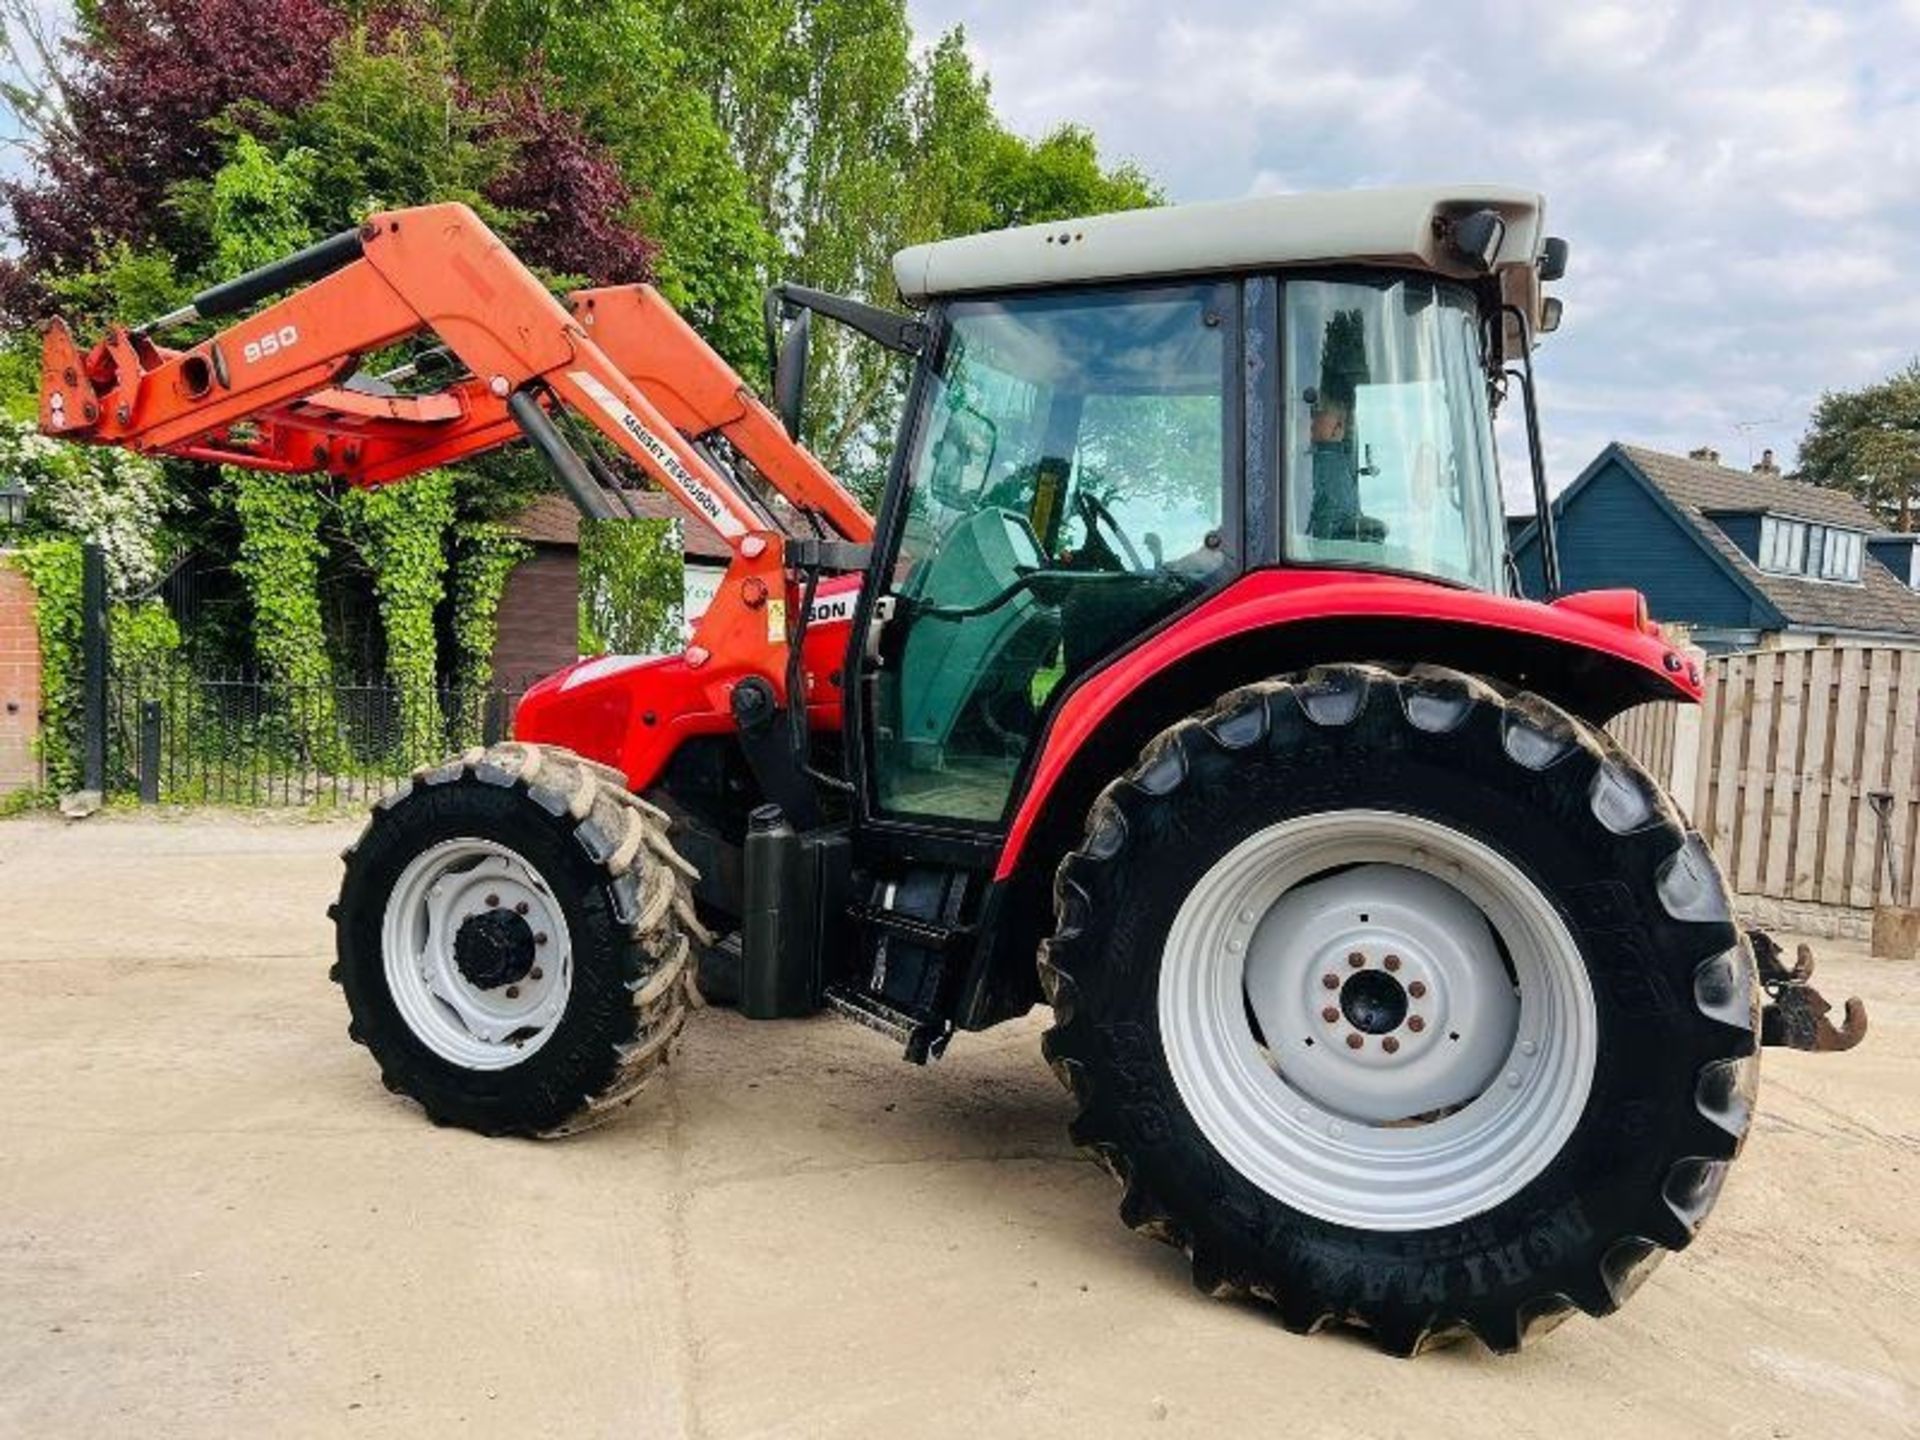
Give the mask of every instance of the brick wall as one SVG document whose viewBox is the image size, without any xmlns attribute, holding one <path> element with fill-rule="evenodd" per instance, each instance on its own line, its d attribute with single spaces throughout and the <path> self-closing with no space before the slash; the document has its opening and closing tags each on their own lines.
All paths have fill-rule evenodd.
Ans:
<svg viewBox="0 0 1920 1440">
<path fill-rule="evenodd" d="M 41 703 L 40 657 L 35 620 L 34 594 L 26 579 L 0 551 L 0 795 L 40 783 L 39 761 L 33 749 Z"/>
<path fill-rule="evenodd" d="M 544 676 L 578 659 L 578 568 L 576 551 L 567 547 L 539 545 L 533 556 L 512 570 L 500 602 L 493 668 L 498 682 L 517 685 Z"/>
</svg>

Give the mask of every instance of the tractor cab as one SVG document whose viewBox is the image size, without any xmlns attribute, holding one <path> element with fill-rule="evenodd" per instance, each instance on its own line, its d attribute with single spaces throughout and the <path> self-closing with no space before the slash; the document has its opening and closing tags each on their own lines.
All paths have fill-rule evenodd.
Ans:
<svg viewBox="0 0 1920 1440">
<path fill-rule="evenodd" d="M 1051 696 L 1189 603 L 1260 564 L 1399 573 L 1492 592 L 1504 584 L 1505 535 L 1488 400 L 1489 332 L 1497 322 L 1468 285 L 1430 275 L 1383 272 L 1078 286 L 992 298 L 957 297 L 934 310 L 933 347 L 908 425 L 899 482 L 889 512 L 891 617 L 875 694 L 874 799 L 880 812 L 974 822 L 998 821 Z M 1248 402 L 1266 426 L 1267 453 L 1249 452 Z M 1275 388 L 1249 397 L 1255 375 Z"/>
<path fill-rule="evenodd" d="M 915 356 L 914 372 L 847 653 L 852 686 L 840 754 L 854 788 L 852 856 L 857 984 L 826 984 L 825 996 L 888 1020 L 923 1054 L 929 1037 L 1023 1011 L 1039 994 L 1024 963 L 1052 906 L 1047 877 L 1082 825 L 1093 794 L 1064 771 L 1085 758 L 1062 721 L 1129 665 L 1170 676 L 1205 617 L 1253 583 L 1283 583 L 1302 596 L 1392 581 L 1395 594 L 1512 592 L 1491 414 L 1515 366 L 1530 418 L 1532 337 L 1558 320 L 1542 284 L 1562 273 L 1566 246 L 1543 237 L 1541 198 L 1525 191 L 1472 187 L 1277 197 L 1094 217 L 921 245 L 895 257 L 897 288 L 918 314 L 909 330 L 825 296 L 800 297 Z M 1235 683 L 1271 673 L 1285 639 L 1275 630 L 1268 655 L 1216 653 L 1087 750 L 1113 746 L 1103 777 L 1167 723 Z M 776 392 L 792 398 L 804 389 L 804 330 L 775 334 Z M 794 963 L 748 953 L 749 974 Z"/>
</svg>

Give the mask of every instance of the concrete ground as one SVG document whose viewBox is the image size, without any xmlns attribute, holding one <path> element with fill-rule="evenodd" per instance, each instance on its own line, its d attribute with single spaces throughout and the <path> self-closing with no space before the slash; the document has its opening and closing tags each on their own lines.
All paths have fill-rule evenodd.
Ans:
<svg viewBox="0 0 1920 1440">
<path fill-rule="evenodd" d="M 670 1076 L 615 1126 L 560 1144 L 503 1143 L 436 1129 L 380 1087 L 325 976 L 332 935 L 323 915 L 352 826 L 212 817 L 160 820 L 108 815 L 74 827 L 37 819 L 0 824 L 0 1434 L 36 1437 L 139 1435 L 943 1436 L 1084 1435 L 1869 1437 L 1920 1432 L 1920 972 L 1832 950 L 1821 962 L 1829 993 L 1868 996 L 1876 1028 L 1862 1049 L 1842 1058 L 1769 1054 L 1754 1137 L 1705 1233 L 1608 1322 L 1576 1318 L 1515 1359 L 1462 1348 L 1395 1363 L 1347 1336 L 1292 1337 L 1258 1310 L 1201 1298 L 1177 1255 L 1120 1227 L 1113 1184 L 1066 1144 L 1067 1102 L 1038 1057 L 1039 1018 L 958 1042 L 925 1072 L 901 1064 L 886 1041 L 832 1018 L 754 1026 L 718 1010 L 696 1015 Z"/>
</svg>

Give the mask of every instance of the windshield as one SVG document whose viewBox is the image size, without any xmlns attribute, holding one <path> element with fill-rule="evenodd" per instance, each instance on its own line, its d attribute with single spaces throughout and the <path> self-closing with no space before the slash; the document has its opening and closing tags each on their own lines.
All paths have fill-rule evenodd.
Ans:
<svg viewBox="0 0 1920 1440">
<path fill-rule="evenodd" d="M 877 674 L 874 746 L 880 803 L 886 809 L 985 822 L 998 816 L 1051 695 L 1232 571 L 1223 524 L 1227 466 L 1236 458 L 1228 394 L 1234 364 L 1236 291 L 1228 282 L 1112 289 L 954 303 L 946 310 L 943 342 L 923 389 L 905 492 L 903 534 L 888 588 L 903 601 L 891 643 L 897 647 Z"/>
<path fill-rule="evenodd" d="M 1378 567 L 1438 577 L 1493 591 L 1500 587 L 1503 537 L 1478 311 L 1470 294 L 1418 276 L 1334 282 L 1296 279 L 1286 285 L 1288 557 L 1296 561 Z"/>
</svg>

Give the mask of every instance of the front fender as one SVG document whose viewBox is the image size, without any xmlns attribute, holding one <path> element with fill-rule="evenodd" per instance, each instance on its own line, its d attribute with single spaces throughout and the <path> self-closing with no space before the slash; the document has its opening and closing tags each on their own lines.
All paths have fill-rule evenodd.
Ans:
<svg viewBox="0 0 1920 1440">
<path fill-rule="evenodd" d="M 1077 683 L 1048 723 L 996 869 L 996 879 L 1011 877 L 1044 819 L 1058 820 L 1055 801 L 1072 810 L 1074 834 L 1099 787 L 1125 767 L 1152 734 L 1237 684 L 1321 662 L 1371 660 L 1445 664 L 1535 690 L 1596 724 L 1633 705 L 1659 699 L 1696 703 L 1701 695 L 1699 667 L 1669 645 L 1647 619 L 1643 600 L 1633 591 L 1590 591 L 1545 604 L 1391 576 L 1319 570 L 1256 570 L 1164 625 L 1140 644 Z M 1044 865 L 1058 856 L 1035 856 Z"/>
</svg>

